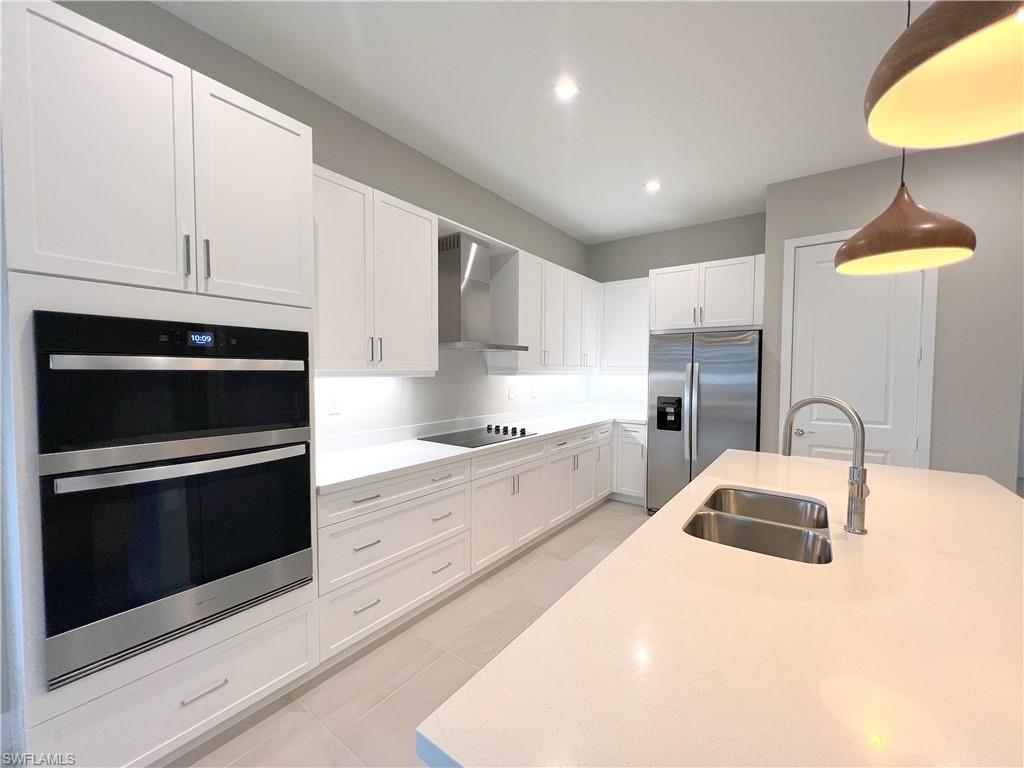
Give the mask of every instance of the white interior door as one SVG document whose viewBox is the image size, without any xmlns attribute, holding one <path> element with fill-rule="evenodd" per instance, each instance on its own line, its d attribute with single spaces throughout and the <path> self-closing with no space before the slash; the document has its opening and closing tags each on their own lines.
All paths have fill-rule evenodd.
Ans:
<svg viewBox="0 0 1024 768">
<path fill-rule="evenodd" d="M 372 260 L 372 188 L 324 169 L 317 168 L 314 173 L 314 231 L 316 270 L 316 316 L 317 320 L 316 369 L 327 371 L 351 371 L 367 369 L 372 356 L 372 295 L 373 289 Z"/>
<path fill-rule="evenodd" d="M 196 211 L 202 259 L 200 290 L 208 294 L 306 307 L 313 306 L 312 130 L 299 122 L 198 73 L 193 73 L 193 104 L 195 147 Z"/>
<path fill-rule="evenodd" d="M 7 256 L 9 268 L 149 287 L 194 291 L 195 220 L 190 69 L 53 3 L 3 4 L 3 11 L 4 121 L 3 127 Z"/>
<path fill-rule="evenodd" d="M 842 276 L 834 270 L 833 260 L 840 241 L 797 247 L 794 254 L 793 319 L 790 404 L 814 395 L 834 395 L 848 402 L 862 415 L 866 430 L 866 458 L 868 462 L 914 466 L 918 431 L 918 382 L 922 327 L 923 272 L 867 277 Z M 798 416 L 793 435 L 793 454 L 843 460 L 851 459 L 852 432 L 843 414 L 828 406 L 811 406 Z"/>
</svg>

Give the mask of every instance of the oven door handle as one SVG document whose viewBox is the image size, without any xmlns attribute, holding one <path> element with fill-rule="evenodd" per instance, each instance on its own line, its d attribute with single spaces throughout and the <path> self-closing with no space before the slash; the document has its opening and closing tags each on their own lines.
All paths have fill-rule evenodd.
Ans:
<svg viewBox="0 0 1024 768">
<path fill-rule="evenodd" d="M 104 473 L 56 478 L 54 482 L 54 494 L 64 494 L 172 479 L 261 464 L 306 454 L 306 444 L 301 444 L 257 452 L 199 461 Z"/>
<path fill-rule="evenodd" d="M 49 366 L 51 370 L 151 371 L 173 372 L 178 371 L 305 371 L 305 361 L 301 360 L 160 356 L 81 354 L 49 354 Z"/>
</svg>

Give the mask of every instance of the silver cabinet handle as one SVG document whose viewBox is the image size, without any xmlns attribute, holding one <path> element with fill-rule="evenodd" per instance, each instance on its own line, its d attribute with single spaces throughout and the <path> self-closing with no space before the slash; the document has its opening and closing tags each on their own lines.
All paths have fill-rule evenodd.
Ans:
<svg viewBox="0 0 1024 768">
<path fill-rule="evenodd" d="M 209 237 L 203 239 L 205 258 L 205 278 L 210 279 L 212 275 L 211 256 L 211 245 Z"/>
<path fill-rule="evenodd" d="M 180 705 L 184 707 L 188 706 L 198 700 L 228 685 L 229 679 L 225 677 L 224 679 L 210 687 L 193 696 L 180 700 Z"/>
<path fill-rule="evenodd" d="M 556 448 L 564 446 L 568 444 L 568 441 L 563 441 L 556 444 Z"/>
<path fill-rule="evenodd" d="M 364 545 L 353 547 L 353 552 L 359 552 L 368 549 L 381 543 L 381 539 L 377 539 Z"/>
<path fill-rule="evenodd" d="M 251 453 L 207 460 L 105 473 L 58 478 L 54 480 L 54 494 L 62 494 L 95 490 L 191 476 L 271 462 L 305 454 L 307 449 L 304 444 Z"/>
<path fill-rule="evenodd" d="M 704 320 L 704 308 L 702 305 L 699 310 L 699 319 L 701 324 L 703 324 Z"/>
<path fill-rule="evenodd" d="M 445 570 L 453 565 L 453 561 L 448 561 L 445 565 L 435 570 L 431 571 L 432 575 L 436 575 Z"/>
<path fill-rule="evenodd" d="M 185 265 L 184 263 L 185 276 L 191 276 L 191 238 L 190 234 L 184 234 L 184 251 Z"/>
<path fill-rule="evenodd" d="M 381 492 L 373 495 L 359 499 L 353 500 L 352 504 L 359 504 L 375 500 L 381 498 Z"/>
<path fill-rule="evenodd" d="M 515 476 L 513 475 L 511 476 L 510 477 L 510 484 L 511 486 L 510 495 L 515 495 L 516 491 L 515 486 Z"/>
<path fill-rule="evenodd" d="M 353 615 L 358 615 L 381 603 L 381 598 L 377 598 L 361 608 L 355 609 L 352 610 Z"/>
<path fill-rule="evenodd" d="M 378 336 L 378 362 L 383 362 L 383 338 Z"/>
<path fill-rule="evenodd" d="M 438 517 L 431 517 L 432 522 L 438 522 L 447 518 L 452 517 L 453 512 L 449 512 Z"/>
<path fill-rule="evenodd" d="M 301 360 L 260 359 L 125 355 L 81 354 L 50 354 L 49 359 L 50 370 L 164 371 L 305 371 L 305 362 Z"/>
<path fill-rule="evenodd" d="M 700 364 L 696 362 L 693 365 L 692 393 L 691 400 L 692 404 L 691 415 L 691 428 L 692 450 L 694 457 L 698 454 L 699 415 L 700 399 L 699 401 L 700 391 L 699 376 Z"/>
<path fill-rule="evenodd" d="M 693 308 L 693 324 L 696 325 L 697 323 L 697 308 L 695 305 Z"/>
<path fill-rule="evenodd" d="M 448 473 L 441 476 L 431 478 L 432 482 L 438 482 L 452 478 L 452 473 Z"/>
<path fill-rule="evenodd" d="M 375 361 L 374 348 L 374 337 L 370 336 L 369 339 L 369 362 L 372 363 Z"/>
</svg>

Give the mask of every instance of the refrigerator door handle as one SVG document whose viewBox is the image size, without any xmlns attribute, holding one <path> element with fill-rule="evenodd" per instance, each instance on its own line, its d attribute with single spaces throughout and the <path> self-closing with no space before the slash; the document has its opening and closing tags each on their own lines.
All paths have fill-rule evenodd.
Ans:
<svg viewBox="0 0 1024 768">
<path fill-rule="evenodd" d="M 699 419 L 698 415 L 699 407 L 700 386 L 699 375 L 700 365 L 697 361 L 692 364 L 692 376 L 691 385 L 692 389 L 691 402 L 691 425 L 692 453 L 695 458 L 699 451 L 698 447 Z"/>
<path fill-rule="evenodd" d="M 686 363 L 686 369 L 684 387 L 683 393 L 684 397 L 683 412 L 680 416 L 685 429 L 683 440 L 683 446 L 684 460 L 688 462 L 691 460 L 690 450 L 691 422 L 692 418 L 691 395 L 691 387 L 693 379 L 693 363 Z"/>
</svg>

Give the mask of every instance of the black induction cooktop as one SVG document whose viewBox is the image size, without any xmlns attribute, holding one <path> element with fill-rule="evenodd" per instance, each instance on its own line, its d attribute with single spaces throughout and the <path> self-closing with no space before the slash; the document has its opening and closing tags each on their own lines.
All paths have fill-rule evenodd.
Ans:
<svg viewBox="0 0 1024 768">
<path fill-rule="evenodd" d="M 424 437 L 419 438 L 420 440 L 462 447 L 473 448 L 504 442 L 534 435 L 536 432 L 527 432 L 525 428 L 500 425 L 489 425 L 484 427 Z"/>
</svg>

